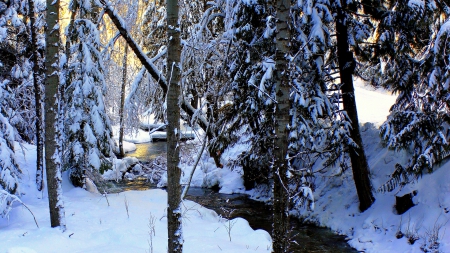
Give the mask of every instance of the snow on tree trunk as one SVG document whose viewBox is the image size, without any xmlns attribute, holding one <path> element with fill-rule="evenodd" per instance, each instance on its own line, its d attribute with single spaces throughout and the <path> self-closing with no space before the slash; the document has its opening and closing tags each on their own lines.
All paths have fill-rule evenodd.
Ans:
<svg viewBox="0 0 450 253">
<path fill-rule="evenodd" d="M 338 58 L 340 75 L 343 104 L 344 109 L 347 113 L 351 122 L 352 127 L 349 134 L 358 147 L 349 146 L 349 150 L 354 180 L 360 204 L 360 210 L 365 211 L 372 205 L 375 200 L 372 193 L 372 187 L 369 176 L 369 168 L 362 141 L 359 125 L 353 82 L 353 75 L 356 64 L 353 54 L 349 49 L 349 37 L 347 24 L 348 22 L 348 18 L 344 10 L 348 4 L 344 2 L 342 7 L 338 7 L 337 11 L 336 24 L 337 54 Z"/>
<path fill-rule="evenodd" d="M 40 50 L 38 50 L 38 40 L 36 28 L 36 24 L 35 9 L 34 0 L 28 0 L 29 10 L 30 23 L 31 43 L 31 47 L 33 67 L 33 80 L 35 97 L 36 123 L 36 150 L 37 154 L 36 165 L 36 185 L 38 190 L 41 191 L 43 188 L 44 154 L 44 139 L 43 118 L 42 113 L 43 109 L 42 100 L 42 79 L 41 79 L 43 70 L 39 63 L 43 56 L 40 55 Z"/>
<path fill-rule="evenodd" d="M 119 118 L 119 152 L 121 157 L 124 157 L 125 153 L 123 147 L 124 124 L 124 111 L 125 95 L 125 91 L 127 76 L 127 65 L 128 49 L 128 45 L 125 43 L 123 62 L 122 73 L 123 73 L 121 89 L 120 97 Z"/>
<path fill-rule="evenodd" d="M 49 204 L 51 225 L 53 227 L 60 227 L 63 232 L 66 228 L 64 208 L 62 198 L 61 158 L 58 149 L 57 133 L 62 130 L 58 125 L 58 99 L 57 101 L 59 82 L 59 47 L 60 43 L 59 17 L 59 0 L 47 0 L 47 11 L 46 20 L 47 24 L 46 35 L 46 58 L 45 65 L 46 69 L 45 88 L 45 101 L 44 105 L 45 111 L 44 119 L 45 125 L 45 139 L 44 143 L 45 149 L 45 158 Z"/>
<path fill-rule="evenodd" d="M 166 4 L 167 16 L 167 36 L 168 40 L 167 51 L 167 79 L 169 82 L 169 88 L 167 94 L 167 118 L 168 122 L 167 131 L 167 160 L 168 182 L 167 186 L 168 198 L 168 207 L 167 211 L 168 223 L 168 252 L 175 252 L 182 253 L 183 249 L 182 223 L 181 210 L 181 189 L 180 180 L 181 174 L 179 154 L 180 120 L 180 108 L 178 104 L 180 96 L 180 69 L 181 65 L 180 60 L 181 51 L 180 30 L 178 19 L 179 9 L 178 4 L 178 0 L 167 0 Z"/>
</svg>

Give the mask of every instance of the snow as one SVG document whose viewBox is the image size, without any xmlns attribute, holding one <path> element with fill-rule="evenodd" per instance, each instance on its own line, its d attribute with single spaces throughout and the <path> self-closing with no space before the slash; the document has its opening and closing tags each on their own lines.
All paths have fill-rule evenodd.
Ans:
<svg viewBox="0 0 450 253">
<path fill-rule="evenodd" d="M 365 213 L 360 213 L 358 207 L 358 201 L 350 168 L 341 177 L 335 176 L 338 172 L 337 168 L 326 173 L 316 175 L 314 198 L 315 198 L 315 208 L 312 212 L 300 207 L 298 212 L 307 217 L 307 221 L 323 226 L 329 227 L 340 234 L 346 235 L 350 245 L 360 251 L 368 253 L 391 252 L 423 252 L 422 248 L 430 250 L 433 246 L 432 236 L 436 234 L 440 252 L 450 252 L 450 235 L 446 232 L 450 227 L 450 172 L 450 162 L 445 162 L 432 174 L 425 174 L 418 182 L 408 185 L 402 189 L 398 188 L 391 192 L 380 192 L 376 191 L 382 184 L 386 182 L 395 169 L 395 163 L 405 163 L 408 158 L 407 152 L 396 152 L 388 150 L 380 142 L 378 127 L 387 116 L 389 108 L 396 99 L 384 91 L 375 91 L 357 80 L 355 90 L 358 113 L 361 122 L 373 122 L 364 125 L 361 129 L 363 140 L 371 171 L 371 178 L 374 189 L 375 203 Z M 402 196 L 417 190 L 417 195 L 412 198 L 415 206 L 402 215 L 395 214 L 395 196 Z M 417 238 L 414 244 L 409 243 L 407 238 Z M 396 236 L 400 230 L 404 235 L 399 240 Z M 320 169 L 320 165 L 314 169 Z"/>
<path fill-rule="evenodd" d="M 150 133 L 150 132 L 142 130 L 143 129 L 138 129 L 138 130 L 132 133 L 126 134 L 124 134 L 123 140 L 127 142 L 135 144 L 152 142 L 154 140 L 166 140 L 167 138 L 167 133 L 163 131 L 155 131 Z M 186 138 L 190 139 L 195 138 L 195 136 L 194 132 L 191 128 L 187 127 L 181 127 L 181 138 Z M 117 126 L 112 126 L 113 135 L 114 137 L 113 138 L 117 140 L 118 138 L 119 127 Z M 132 150 L 127 151 L 130 152 L 134 150 Z M 130 144 L 129 146 L 131 148 L 132 148 Z M 124 147 L 125 149 L 125 145 L 124 143 Z M 134 149 L 135 151 L 135 147 L 134 145 Z"/>
<path fill-rule="evenodd" d="M 450 228 L 448 222 L 450 218 L 447 209 L 450 205 L 450 163 L 446 163 L 433 174 L 426 175 L 417 182 L 408 186 L 401 190 L 397 189 L 388 193 L 375 192 L 376 201 L 370 209 L 363 213 L 359 213 L 357 198 L 350 169 L 344 173 L 343 177 L 330 176 L 333 172 L 316 177 L 317 189 L 315 193 L 316 207 L 314 211 L 309 213 L 303 210 L 303 214 L 309 214 L 307 220 L 332 229 L 347 236 L 349 240 L 349 244 L 359 250 L 366 252 L 423 252 L 420 248 L 426 243 L 427 233 L 431 232 L 435 226 L 441 227 L 439 237 L 441 252 L 450 252 L 450 236 L 445 233 L 446 228 Z M 377 189 L 388 180 L 388 176 L 394 171 L 394 167 L 397 162 L 404 162 L 407 158 L 405 153 L 397 153 L 383 148 L 378 137 L 378 130 L 371 125 L 364 125 L 362 134 L 371 170 L 373 187 Z M 402 196 L 413 191 L 417 189 L 417 195 L 412 199 L 416 205 L 401 216 L 394 212 L 395 196 Z M 407 242 L 408 234 L 416 236 L 418 240 L 412 245 Z M 400 231 L 406 235 L 397 240 L 396 235 Z"/>
<path fill-rule="evenodd" d="M 368 122 L 372 123 L 378 127 L 386 120 L 389 113 L 389 109 L 394 103 L 396 99 L 396 95 L 391 95 L 388 91 L 380 89 L 375 90 L 375 89 L 364 84 L 364 82 L 360 79 L 355 79 L 354 83 L 355 87 L 355 95 L 358 113 L 359 121 L 362 125 Z"/>
<path fill-rule="evenodd" d="M 162 190 L 132 191 L 104 196 L 73 187 L 68 183 L 67 174 L 63 173 L 63 200 L 65 204 L 67 231 L 63 233 L 57 229 L 50 229 L 47 196 L 35 190 L 34 181 L 35 147 L 24 144 L 24 152 L 16 152 L 17 161 L 24 173 L 21 191 L 26 194 L 20 199 L 33 211 L 41 228 L 36 228 L 31 215 L 23 206 L 16 204 L 9 214 L 9 218 L 0 219 L 0 252 L 62 252 L 110 252 L 150 252 L 149 220 L 154 217 L 155 234 L 152 238 L 153 252 L 166 252 L 167 242 L 167 222 L 164 211 L 167 206 L 166 192 Z M 347 236 L 349 244 L 358 250 L 366 252 L 423 252 L 421 248 L 433 249 L 433 242 L 439 243 L 439 252 L 450 252 L 450 222 L 450 161 L 444 161 L 433 174 L 426 174 L 416 182 L 390 192 L 374 192 L 376 201 L 364 214 L 358 211 L 358 202 L 350 168 L 340 176 L 336 176 L 340 172 L 338 168 L 332 168 L 322 174 L 317 172 L 313 196 L 305 189 L 309 199 L 315 201 L 314 210 L 298 207 L 298 214 L 304 215 L 306 220 L 330 228 L 340 234 Z M 190 201 L 185 201 L 183 207 L 183 226 L 184 252 L 270 252 L 271 238 L 266 231 L 251 229 L 246 221 L 240 218 L 234 219 L 230 242 L 226 227 L 229 223 L 214 212 Z M 375 190 L 387 181 L 396 163 L 405 163 L 408 158 L 408 153 L 390 151 L 381 144 L 377 127 L 384 121 L 395 98 L 385 91 L 375 90 L 356 80 L 355 94 L 360 121 L 364 124 L 361 129 L 371 172 L 371 179 Z M 245 192 L 242 179 L 242 168 L 229 165 L 236 156 L 249 148 L 243 137 L 240 143 L 226 150 L 222 156 L 223 168 L 216 168 L 213 161 L 205 151 L 194 174 L 192 185 L 207 187 L 219 184 L 223 193 Z M 402 215 L 395 214 L 395 196 L 402 196 L 417 190 L 413 200 L 416 205 Z M 193 165 L 189 160 L 198 155 L 184 154 L 182 165 L 183 173 L 181 181 L 185 184 Z M 257 189 L 247 193 L 260 197 Z M 125 207 L 125 198 L 129 205 L 129 219 Z M 409 243 L 408 238 L 418 238 L 413 245 Z M 120 165 L 116 172 L 122 171 L 124 166 Z M 199 140 L 187 142 L 198 145 Z M 165 175 L 159 184 L 164 185 Z M 399 231 L 404 234 L 398 239 Z M 319 164 L 314 170 L 321 169 Z"/>
<path fill-rule="evenodd" d="M 129 153 L 134 151 L 136 150 L 136 146 L 135 143 L 130 142 L 126 141 L 123 141 L 123 148 L 125 153 Z M 115 139 L 117 145 L 116 145 L 118 149 L 119 143 L 118 139 Z"/>
<path fill-rule="evenodd" d="M 153 217 L 155 234 L 152 238 L 153 252 L 158 253 L 167 252 L 167 220 L 166 216 L 167 200 L 167 193 L 163 190 L 132 191 L 104 196 L 88 192 L 80 188 L 75 188 L 68 183 L 68 173 L 63 173 L 63 199 L 65 207 L 67 230 L 63 232 L 56 228 L 50 228 L 48 200 L 44 189 L 44 194 L 35 191 L 34 180 L 36 156 L 34 146 L 25 144 L 24 149 L 25 153 L 17 152 L 18 160 L 25 174 L 23 183 L 24 193 L 22 200 L 33 212 L 41 228 L 37 228 L 30 213 L 23 206 L 15 206 L 10 213 L 8 218 L 0 219 L 0 252 L 15 253 L 48 252 L 112 252 L 150 252 L 149 220 Z M 251 251 L 256 252 L 270 252 L 271 239 L 267 231 L 250 229 L 248 222 L 239 217 L 231 221 L 235 224 L 231 231 L 231 242 L 226 228 L 227 222 L 215 212 L 190 201 L 184 201 L 182 206 L 184 249 L 184 253 L 213 252 L 226 252 L 230 253 Z M 124 203 L 128 201 L 129 218 Z"/>
</svg>

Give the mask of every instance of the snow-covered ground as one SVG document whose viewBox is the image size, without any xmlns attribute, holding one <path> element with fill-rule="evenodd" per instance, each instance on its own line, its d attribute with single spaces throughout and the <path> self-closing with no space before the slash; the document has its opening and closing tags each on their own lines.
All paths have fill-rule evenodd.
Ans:
<svg viewBox="0 0 450 253">
<path fill-rule="evenodd" d="M 106 198 L 99 194 L 92 194 L 80 188 L 75 188 L 68 183 L 67 174 L 63 175 L 63 187 L 67 230 L 63 234 L 58 228 L 50 228 L 48 200 L 45 193 L 40 193 L 35 190 L 34 183 L 35 170 L 33 169 L 36 159 L 34 146 L 24 145 L 24 156 L 19 152 L 19 162 L 24 174 L 23 183 L 21 191 L 25 194 L 22 199 L 35 215 L 40 228 L 36 227 L 31 214 L 22 206 L 18 205 L 11 211 L 8 219 L 0 218 L 0 253 L 7 253 L 96 252 L 122 253 L 127 252 L 153 252 L 158 253 L 167 252 L 167 220 L 165 215 L 167 204 L 167 193 L 162 190 L 130 191 L 118 194 L 111 194 Z M 183 224 L 184 252 L 188 253 L 209 252 L 270 252 L 271 239 L 269 234 L 263 230 L 253 230 L 244 219 L 238 218 L 233 220 L 231 232 L 231 242 L 227 230 L 228 222 L 213 211 L 202 207 L 191 201 L 183 201 Z M 155 233 L 150 240 L 150 233 L 154 227 Z M 128 202 L 128 215 L 126 208 Z M 153 225 L 148 224 L 153 220 Z"/>
<path fill-rule="evenodd" d="M 149 244 L 150 237 L 148 224 L 151 217 L 155 217 L 155 235 L 152 240 L 155 253 L 166 252 L 167 239 L 165 211 L 166 203 L 166 194 L 163 190 L 133 191 L 118 194 L 108 195 L 109 207 L 105 197 L 74 188 L 64 180 L 64 198 L 66 209 L 67 231 L 62 233 L 57 229 L 50 229 L 49 223 L 47 198 L 35 190 L 33 184 L 35 156 L 33 146 L 25 145 L 27 157 L 19 159 L 24 172 L 24 202 L 34 213 L 40 225 L 39 230 L 34 224 L 33 218 L 24 207 L 17 206 L 11 211 L 9 219 L 0 219 L 0 253 L 37 252 L 151 252 Z M 417 183 L 386 193 L 375 192 L 376 201 L 372 207 L 362 214 L 358 210 L 358 202 L 350 169 L 340 176 L 335 176 L 337 169 L 316 175 L 315 207 L 314 211 L 301 210 L 307 220 L 332 229 L 348 237 L 350 245 L 361 251 L 378 253 L 387 252 L 422 252 L 422 248 L 432 248 L 433 238 L 439 243 L 439 252 L 450 252 L 450 212 L 450 163 L 445 163 L 432 174 L 424 175 Z M 185 252 L 270 252 L 271 239 L 267 232 L 259 230 L 253 231 L 245 220 L 238 219 L 232 230 L 230 243 L 226 229 L 226 223 L 212 211 L 205 209 L 190 201 L 185 201 L 184 225 Z M 375 189 L 385 182 L 393 171 L 395 163 L 405 163 L 408 159 L 406 153 L 389 151 L 380 144 L 377 127 L 384 121 L 395 98 L 385 91 L 375 91 L 358 81 L 355 88 L 359 116 L 361 123 L 372 122 L 361 127 L 362 135 L 372 174 L 371 179 Z M 242 169 L 238 167 L 232 169 L 227 164 L 228 160 L 234 158 L 242 151 L 246 149 L 246 145 L 237 145 L 222 154 L 224 169 L 217 169 L 210 157 L 203 156 L 193 178 L 193 186 L 206 186 L 220 185 L 222 193 L 244 192 L 243 182 L 241 177 Z M 394 212 L 395 198 L 414 191 L 418 193 L 413 199 L 415 206 L 401 216 Z M 183 168 L 184 172 L 182 182 L 186 182 L 196 156 L 195 152 L 184 154 Z M 145 132 L 135 138 L 137 142 L 143 141 L 149 134 Z M 417 238 L 413 245 L 409 243 L 408 238 Z M 129 206 L 129 218 L 126 211 L 125 201 Z M 164 186 L 165 180 L 164 175 L 160 183 Z M 254 195 L 259 193 L 255 192 L 246 192 Z"/>
<path fill-rule="evenodd" d="M 361 125 L 367 122 L 370 122 L 374 124 L 378 127 L 385 121 L 387 116 L 389 112 L 390 107 L 394 104 L 396 97 L 392 95 L 387 91 L 379 89 L 375 89 L 371 87 L 365 85 L 361 79 L 355 79 L 355 92 L 359 121 Z"/>
<path fill-rule="evenodd" d="M 136 145 L 134 143 L 126 141 L 123 141 L 123 148 L 125 153 L 129 153 L 135 151 L 136 149 Z M 117 148 L 118 149 L 119 145 L 119 141 L 118 138 L 115 138 L 115 140 Z M 119 153 L 118 150 L 117 150 L 117 153 Z"/>
<path fill-rule="evenodd" d="M 352 176 L 351 169 L 347 170 L 343 176 L 332 176 L 337 173 L 337 169 L 324 174 L 316 175 L 315 208 L 313 212 L 303 210 L 302 214 L 307 216 L 306 220 L 328 227 L 348 237 L 350 245 L 357 249 L 368 253 L 393 252 L 450 252 L 450 162 L 444 162 L 434 173 L 425 175 L 417 182 L 402 189 L 396 189 L 392 192 L 383 193 L 376 191 L 375 196 L 376 200 L 373 206 L 362 214 L 358 210 L 358 201 Z M 390 174 L 392 174 L 396 163 L 405 164 L 408 158 L 406 153 L 390 151 L 381 145 L 377 127 L 385 120 L 390 107 L 396 98 L 383 91 L 371 91 L 370 87 L 365 87 L 361 82 L 357 82 L 355 89 L 359 117 L 362 123 L 370 121 L 374 124 L 366 124 L 361 128 L 363 140 L 371 171 L 371 180 L 375 190 L 388 180 Z M 414 207 L 402 215 L 395 214 L 395 196 L 402 196 L 417 190 L 417 195 L 413 197 Z M 433 251 L 433 245 L 436 241 L 438 245 L 438 251 Z M 409 241 L 410 238 L 418 239 L 412 245 Z"/>
<path fill-rule="evenodd" d="M 303 210 L 302 214 L 307 216 L 307 220 L 323 226 L 327 226 L 341 234 L 347 235 L 349 239 L 349 244 L 357 249 L 368 253 L 391 252 L 423 252 L 420 248 L 431 244 L 432 237 L 436 234 L 440 251 L 428 251 L 432 252 L 450 252 L 450 234 L 445 231 L 450 229 L 449 219 L 450 199 L 450 163 L 445 163 L 432 174 L 425 175 L 416 183 L 408 186 L 401 190 L 396 189 L 392 192 L 382 193 L 378 191 L 374 193 L 376 200 L 372 207 L 363 213 L 359 212 L 358 207 L 359 203 L 357 198 L 350 168 L 341 177 L 333 176 L 338 170 L 316 176 L 315 207 L 313 212 Z M 380 144 L 377 129 L 372 125 L 365 125 L 362 129 L 362 135 L 372 174 L 371 178 L 374 189 L 377 189 L 388 180 L 390 174 L 394 172 L 394 164 L 405 162 L 407 158 L 406 154 L 389 151 Z M 417 189 L 417 195 L 412 199 L 416 205 L 402 215 L 395 214 L 395 196 L 402 196 Z M 418 240 L 411 245 L 408 240 L 414 237 Z M 398 240 L 396 237 L 399 232 L 405 235 Z"/>
</svg>

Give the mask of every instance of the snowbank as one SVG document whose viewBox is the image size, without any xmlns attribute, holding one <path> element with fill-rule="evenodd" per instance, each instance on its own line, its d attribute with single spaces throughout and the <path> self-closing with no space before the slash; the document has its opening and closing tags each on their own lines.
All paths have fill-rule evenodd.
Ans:
<svg viewBox="0 0 450 253">
<path fill-rule="evenodd" d="M 425 175 L 418 182 L 408 185 L 401 190 L 397 189 L 392 192 L 375 192 L 376 200 L 372 207 L 363 213 L 359 212 L 358 208 L 359 204 L 353 180 L 351 169 L 347 170 L 343 176 L 332 176 L 338 173 L 337 169 L 321 175 L 316 175 L 315 209 L 312 213 L 302 209 L 301 213 L 307 221 L 331 228 L 341 234 L 348 236 L 349 244 L 357 249 L 368 253 L 393 252 L 423 252 L 422 248 L 427 248 L 430 253 L 433 246 L 439 246 L 439 252 L 450 252 L 450 234 L 446 232 L 450 229 L 450 166 L 450 162 L 446 162 L 432 174 Z M 389 151 L 381 145 L 377 129 L 372 125 L 365 125 L 362 129 L 362 135 L 371 171 L 371 178 L 374 188 L 377 189 L 388 180 L 390 174 L 393 174 L 395 163 L 403 163 L 408 159 L 406 153 Z M 412 198 L 415 206 L 402 215 L 395 214 L 395 196 L 402 196 L 417 190 L 417 195 Z"/>
<path fill-rule="evenodd" d="M 125 141 L 123 141 L 123 148 L 125 153 L 129 153 L 135 151 L 137 149 L 135 144 L 131 142 Z M 116 145 L 117 148 L 116 153 L 120 153 L 118 151 L 119 143 L 118 139 L 115 139 Z"/>
<path fill-rule="evenodd" d="M 48 200 L 46 190 L 42 193 L 37 191 L 34 184 L 36 155 L 34 146 L 23 145 L 24 152 L 17 152 L 18 161 L 24 173 L 22 180 L 23 182 L 21 190 L 25 194 L 22 199 L 35 215 L 40 228 L 37 228 L 30 213 L 23 206 L 16 206 L 10 213 L 9 219 L 0 219 L 0 252 L 14 253 L 19 252 L 31 253 L 42 252 L 50 253 L 55 252 L 108 252 L 112 253 L 135 252 L 151 252 L 150 241 L 153 246 L 153 252 L 158 253 L 167 252 L 167 221 L 166 217 L 167 193 L 162 190 L 132 191 L 105 196 L 90 193 L 80 188 L 75 188 L 68 182 L 67 173 L 63 174 L 63 187 L 67 230 L 63 234 L 58 228 L 50 228 Z M 183 222 L 184 252 L 188 253 L 209 252 L 246 252 L 250 250 L 254 252 L 270 252 L 271 239 L 267 231 L 251 229 L 247 222 L 241 218 L 233 219 L 234 225 L 231 231 L 231 242 L 226 227 L 228 223 L 213 211 L 205 208 L 191 201 L 183 201 Z M 151 240 L 149 233 L 151 228 L 155 228 L 155 234 Z M 21 149 L 16 145 L 16 150 Z M 125 206 L 128 205 L 128 213 Z"/>
</svg>

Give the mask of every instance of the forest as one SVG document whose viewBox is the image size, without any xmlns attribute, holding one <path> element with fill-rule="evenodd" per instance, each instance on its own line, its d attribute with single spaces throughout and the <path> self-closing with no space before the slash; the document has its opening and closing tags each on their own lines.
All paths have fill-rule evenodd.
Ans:
<svg viewBox="0 0 450 253">
<path fill-rule="evenodd" d="M 133 252 L 312 252 L 310 247 L 297 238 L 299 226 L 325 227 L 340 235 L 348 246 L 360 252 L 450 252 L 450 236 L 444 232 L 450 227 L 450 152 L 450 89 L 450 2 L 443 0 L 203 0 L 46 0 L 0 0 L 0 252 Z M 259 229 L 224 206 L 219 214 L 189 199 L 190 187 L 210 188 L 223 194 L 244 194 L 250 199 L 265 203 L 270 210 L 270 231 Z M 159 140 L 164 139 L 164 152 L 135 158 L 143 148 L 139 143 Z M 144 178 L 149 188 L 142 190 L 114 190 L 113 184 L 136 182 Z"/>
</svg>

